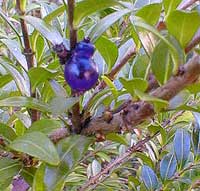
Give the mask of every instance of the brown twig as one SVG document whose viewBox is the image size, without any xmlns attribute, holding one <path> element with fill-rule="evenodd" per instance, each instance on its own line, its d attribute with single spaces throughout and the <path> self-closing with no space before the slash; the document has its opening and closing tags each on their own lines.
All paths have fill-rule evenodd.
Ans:
<svg viewBox="0 0 200 191">
<path fill-rule="evenodd" d="M 27 25 L 24 19 L 20 18 L 20 22 L 23 36 L 24 46 L 24 55 L 25 55 L 28 67 L 28 69 L 34 67 L 34 54 L 31 47 L 29 37 Z M 31 118 L 32 122 L 37 121 L 39 119 L 40 115 L 39 111 L 31 109 Z M 21 2 L 20 0 L 16 0 L 16 6 L 18 13 L 20 16 L 24 16 L 25 14 L 24 10 L 21 9 Z M 34 91 L 33 93 L 30 88 L 30 90 L 31 96 L 34 97 L 36 96 Z"/>
<path fill-rule="evenodd" d="M 101 182 L 103 182 L 106 178 L 110 176 L 110 175 L 116 167 L 117 168 L 124 163 L 127 162 L 132 154 L 133 153 L 139 151 L 141 151 L 144 147 L 145 143 L 146 143 L 154 137 L 156 136 L 156 134 L 152 136 L 153 137 L 148 136 L 144 139 L 140 141 L 135 145 L 134 145 L 127 150 L 123 155 L 118 157 L 113 161 L 108 164 L 101 172 L 94 176 L 89 180 L 82 186 L 77 190 L 80 191 L 84 191 L 88 188 L 92 189 L 91 190 L 95 189 L 97 185 Z"/>
<path fill-rule="evenodd" d="M 187 46 L 185 49 L 186 54 L 187 53 L 191 51 L 194 47 L 200 43 L 200 27 L 199 29 L 195 35 L 192 40 Z"/>
<path fill-rule="evenodd" d="M 106 134 L 112 132 L 131 131 L 133 131 L 133 128 L 145 120 L 153 116 L 155 112 L 152 104 L 147 102 L 143 101 L 134 102 L 130 101 L 127 107 L 120 112 L 113 115 L 111 120 L 109 122 L 105 121 L 104 116 L 92 119 L 88 124 L 82 131 L 82 134 L 86 135 L 90 135 L 99 132 Z M 198 78 L 200 74 L 200 56 L 195 56 L 189 60 L 187 64 L 181 66 L 180 72 L 176 76 L 172 76 L 170 80 L 164 85 L 158 88 L 151 93 L 151 95 L 164 100 L 170 100 L 175 96 L 188 85 L 194 83 Z"/>
</svg>

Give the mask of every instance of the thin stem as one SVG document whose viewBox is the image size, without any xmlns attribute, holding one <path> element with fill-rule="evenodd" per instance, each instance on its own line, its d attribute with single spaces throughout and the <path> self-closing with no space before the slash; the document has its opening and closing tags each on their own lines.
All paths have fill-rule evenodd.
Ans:
<svg viewBox="0 0 200 191">
<path fill-rule="evenodd" d="M 34 54 L 31 47 L 30 42 L 28 31 L 27 25 L 24 19 L 20 18 L 20 21 L 22 32 L 24 44 L 24 52 L 26 59 L 28 67 L 28 69 L 34 67 Z M 32 122 L 36 121 L 38 120 L 40 115 L 39 111 L 35 110 L 29 110 L 31 111 L 30 113 Z M 20 16 L 24 16 L 25 14 L 25 12 L 21 10 L 21 2 L 20 0 L 16 0 L 16 6 L 18 13 Z M 32 92 L 30 87 L 31 98 L 32 97 L 36 97 L 35 92 Z"/>
</svg>

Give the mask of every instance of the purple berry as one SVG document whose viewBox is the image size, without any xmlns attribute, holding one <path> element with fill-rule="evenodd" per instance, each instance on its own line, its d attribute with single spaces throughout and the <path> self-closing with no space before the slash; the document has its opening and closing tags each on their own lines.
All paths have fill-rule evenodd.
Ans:
<svg viewBox="0 0 200 191">
<path fill-rule="evenodd" d="M 66 62 L 65 67 L 65 73 L 64 71 L 65 78 L 70 87 L 75 91 L 79 92 L 88 90 L 92 88 L 96 83 L 98 79 L 98 70 L 96 65 L 92 58 L 95 49 L 93 44 L 90 43 L 89 39 L 84 39 L 84 40 L 78 43 L 77 44 L 69 60 Z"/>
</svg>

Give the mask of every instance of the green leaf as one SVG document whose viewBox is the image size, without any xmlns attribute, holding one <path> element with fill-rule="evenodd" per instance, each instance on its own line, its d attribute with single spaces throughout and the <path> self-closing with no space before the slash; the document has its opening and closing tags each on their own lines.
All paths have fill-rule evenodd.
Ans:
<svg viewBox="0 0 200 191">
<path fill-rule="evenodd" d="M 109 72 L 115 63 L 117 59 L 118 55 L 118 49 L 115 43 L 112 42 L 105 37 L 101 37 L 96 41 L 95 45 L 97 49 L 100 53 L 104 59 L 106 63 L 108 66 L 108 71 L 106 72 Z"/>
<path fill-rule="evenodd" d="M 138 90 L 135 90 L 135 93 L 141 100 L 153 103 L 155 107 L 155 110 L 159 111 L 160 110 L 167 107 L 168 105 L 168 101 L 160 99 L 150 95 L 144 93 Z"/>
<path fill-rule="evenodd" d="M 1 176 L 0 183 L 0 187 L 5 183 L 9 185 L 10 182 L 11 183 L 13 177 L 18 174 L 21 168 L 22 168 L 22 164 L 21 164 L 17 161 L 12 159 L 6 158 L 1 158 L 0 161 L 0 178 Z M 9 183 L 8 183 L 5 181 L 9 180 Z"/>
<path fill-rule="evenodd" d="M 165 155 L 162 159 L 160 163 L 160 174 L 163 181 L 164 181 L 171 178 L 175 173 L 176 171 L 177 166 L 177 162 L 175 156 L 173 154 L 169 153 L 170 154 Z"/>
<path fill-rule="evenodd" d="M 119 78 L 120 81 L 126 90 L 133 96 L 135 95 L 135 90 L 139 90 L 143 92 L 147 89 L 148 85 L 148 82 L 147 81 L 140 78 L 136 78 L 129 80 L 127 80 L 123 78 Z"/>
<path fill-rule="evenodd" d="M 129 146 L 128 145 L 128 143 L 126 139 L 121 135 L 114 133 L 110 133 L 106 135 L 106 140 L 110 140 L 114 142 L 116 142 L 121 144 Z"/>
<path fill-rule="evenodd" d="M 165 11 L 165 17 L 168 17 L 171 12 L 174 11 L 181 2 L 183 0 L 172 0 L 174 1 L 170 0 L 163 0 L 164 7 Z"/>
<path fill-rule="evenodd" d="M 1 136 L 9 142 L 14 140 L 16 138 L 16 134 L 13 128 L 2 123 L 0 123 L 0 136 Z"/>
<path fill-rule="evenodd" d="M 141 163 L 149 166 L 152 168 L 153 168 L 154 164 L 150 157 L 145 154 L 146 153 L 136 152 L 136 157 L 137 157 L 140 162 L 141 160 Z"/>
<path fill-rule="evenodd" d="M 75 8 L 74 15 L 74 24 L 77 28 L 83 18 L 89 15 L 98 11 L 100 11 L 104 9 L 113 6 L 121 4 L 115 0 L 85 0 L 78 3 L 77 4 Z"/>
<path fill-rule="evenodd" d="M 166 21 L 168 31 L 174 36 L 176 37 L 176 38 L 180 43 L 183 48 L 187 47 L 186 46 L 192 38 L 197 30 L 200 26 L 200 14 L 199 16 L 198 12 L 186 12 L 175 10 L 177 11 L 173 11 L 168 17 Z"/>
<path fill-rule="evenodd" d="M 28 15 L 23 18 L 37 30 L 47 39 L 54 45 L 57 44 L 61 44 L 63 41 L 63 39 L 61 35 L 57 30 L 57 29 L 50 25 L 46 23 L 42 20 L 38 18 L 31 16 Z"/>
<path fill-rule="evenodd" d="M 3 99 L 0 100 L 0 107 L 5 107 L 9 106 L 14 107 L 25 107 L 34 109 L 45 112 L 50 112 L 50 108 L 49 105 L 36 99 L 37 98 L 23 97 L 19 96 L 17 97 L 11 97 Z"/>
<path fill-rule="evenodd" d="M 26 132 L 28 133 L 36 131 L 37 132 L 41 132 L 47 135 L 53 131 L 53 130 L 63 127 L 63 124 L 59 121 L 51 119 L 42 119 L 40 120 L 39 120 L 33 123 Z"/>
<path fill-rule="evenodd" d="M 148 190 L 154 190 L 158 187 L 159 183 L 158 184 L 158 179 L 155 173 L 149 166 L 145 165 L 143 167 L 142 165 L 141 175 L 142 181 L 143 181 L 145 185 Z"/>
<path fill-rule="evenodd" d="M 146 55 L 137 55 L 135 59 L 134 58 L 133 67 L 132 73 L 134 78 L 145 78 L 146 74 L 146 71 L 148 67 L 149 61 L 150 61 L 148 56 Z"/>
<path fill-rule="evenodd" d="M 13 78 L 16 84 L 22 95 L 27 96 L 29 97 L 30 95 L 30 84 L 29 79 L 25 79 L 25 75 L 24 77 L 18 70 L 17 67 L 16 67 L 5 62 L 1 62 L 1 64 Z"/>
<path fill-rule="evenodd" d="M 108 86 L 112 92 L 112 94 L 115 96 L 113 97 L 117 97 L 118 93 L 118 91 L 115 86 L 113 82 L 106 76 L 101 76 L 101 77 Z"/>
<path fill-rule="evenodd" d="M 46 168 L 45 173 L 44 181 L 48 191 L 59 191 L 63 189 L 65 181 L 70 171 L 71 170 L 77 165 L 79 160 L 83 157 L 85 152 L 87 151 L 89 146 L 93 140 L 92 138 L 86 137 L 85 136 L 75 135 L 76 136 L 71 136 L 67 138 L 60 141 L 57 145 L 57 150 L 59 154 L 61 160 L 58 166 L 57 167 L 53 167 L 49 166 Z"/>
<path fill-rule="evenodd" d="M 196 84 L 192 84 L 186 87 L 187 89 L 187 91 L 188 89 L 190 93 L 195 94 L 199 93 L 200 91 L 200 83 L 194 83 Z"/>
<path fill-rule="evenodd" d="M 71 107 L 79 101 L 79 97 L 72 97 L 68 98 L 62 97 L 55 97 L 51 100 L 50 105 L 50 110 L 53 114 L 58 115 L 63 114 L 63 113 L 68 111 Z"/>
<path fill-rule="evenodd" d="M 36 87 L 41 83 L 46 82 L 44 81 L 49 80 L 55 77 L 58 73 L 56 72 L 52 72 L 44 68 L 38 67 L 36 68 L 31 68 L 28 73 L 29 73 L 30 78 L 32 87 L 32 88 L 34 91 Z M 41 75 L 38 75 L 39 74 Z"/>
<path fill-rule="evenodd" d="M 160 132 L 162 139 L 160 142 L 161 145 L 165 144 L 167 140 L 167 133 L 165 129 L 161 126 L 160 125 L 154 126 L 156 125 L 152 125 L 148 127 L 149 132 L 153 134 L 151 135 L 157 134 L 155 133 Z"/>
<path fill-rule="evenodd" d="M 159 82 L 161 84 L 165 84 L 166 82 L 170 77 L 172 73 L 173 64 L 172 61 L 169 48 L 168 47 L 163 41 L 160 41 L 156 47 L 155 48 L 152 55 L 151 62 L 151 67 L 152 71 L 156 78 Z"/>
<path fill-rule="evenodd" d="M 32 187 L 34 191 L 45 191 L 46 189 L 45 190 L 45 185 L 43 179 L 44 181 L 45 170 L 45 166 L 46 168 L 45 164 L 42 163 L 37 170 L 35 174 L 33 182 L 33 186 Z"/>
<path fill-rule="evenodd" d="M 190 150 L 190 135 L 187 130 L 183 129 L 178 129 L 175 134 L 174 140 L 173 142 L 173 146 L 175 154 L 177 161 L 181 168 L 183 167 L 189 156 Z"/>
<path fill-rule="evenodd" d="M 160 3 L 157 3 L 153 4 L 147 5 L 143 7 L 138 11 L 137 12 L 135 15 L 140 17 L 144 19 L 147 23 L 151 25 L 155 25 L 158 22 L 160 15 L 162 7 L 162 4 Z"/>
<path fill-rule="evenodd" d="M 1 88 L 7 84 L 12 81 L 12 78 L 10 74 L 7 74 L 0 77 L 0 88 Z"/>
<path fill-rule="evenodd" d="M 89 36 L 92 42 L 94 43 L 106 30 L 118 20 L 125 15 L 131 12 L 131 10 L 127 9 L 123 9 L 118 11 L 117 11 L 105 17 L 96 24 L 92 29 L 88 36 Z"/>
<path fill-rule="evenodd" d="M 23 136 L 19 137 L 12 142 L 9 146 L 12 149 L 17 151 L 26 153 L 30 155 L 48 163 L 52 165 L 57 165 L 59 162 L 59 157 L 57 152 L 56 149 L 53 144 L 47 136 L 40 132 L 33 132 L 25 134 Z"/>
<path fill-rule="evenodd" d="M 7 47 L 13 55 L 23 68 L 27 71 L 28 69 L 28 67 L 25 56 L 23 55 L 20 47 L 18 42 L 16 40 L 6 39 L 1 39 L 1 40 Z"/>
<path fill-rule="evenodd" d="M 19 40 L 21 45 L 22 45 L 21 36 L 18 32 L 17 27 L 16 29 L 16 25 L 15 27 L 12 22 L 11 23 L 10 18 L 5 15 L 1 9 L 0 10 L 0 16 L 11 28 L 15 33 L 17 36 Z"/>
<path fill-rule="evenodd" d="M 166 43 L 169 48 L 169 49 L 171 53 L 174 64 L 173 71 L 173 73 L 176 73 L 178 71 L 178 67 L 181 62 L 179 59 L 179 53 L 172 43 L 159 33 L 155 28 L 150 25 L 149 25 L 143 21 L 143 20 L 138 17 L 134 16 L 132 16 L 131 15 L 130 20 L 134 27 L 138 27 L 143 29 L 152 33 L 162 40 L 165 44 Z"/>
</svg>

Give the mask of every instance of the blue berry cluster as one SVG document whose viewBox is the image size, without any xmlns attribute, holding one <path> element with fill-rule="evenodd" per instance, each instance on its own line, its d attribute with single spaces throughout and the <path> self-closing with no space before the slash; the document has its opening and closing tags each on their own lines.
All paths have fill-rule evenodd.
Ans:
<svg viewBox="0 0 200 191">
<path fill-rule="evenodd" d="M 90 40 L 85 38 L 84 40 L 77 43 L 75 49 L 70 53 L 70 57 L 65 61 L 65 68 L 64 73 L 65 79 L 74 92 L 83 92 L 90 89 L 97 83 L 98 77 L 99 76 L 97 67 L 95 63 L 92 58 L 93 55 L 95 50 L 94 46 L 90 41 Z M 63 63 L 63 55 L 67 56 L 64 54 L 68 52 L 66 51 L 59 55 L 57 51 L 55 50 L 58 56 Z"/>
</svg>

